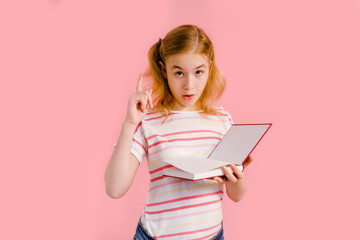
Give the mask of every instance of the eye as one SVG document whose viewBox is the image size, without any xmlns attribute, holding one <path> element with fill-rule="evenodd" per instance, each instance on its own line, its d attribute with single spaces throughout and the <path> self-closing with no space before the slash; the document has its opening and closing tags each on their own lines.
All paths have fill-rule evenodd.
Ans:
<svg viewBox="0 0 360 240">
<path fill-rule="evenodd" d="M 195 73 L 201 73 L 198 75 L 200 75 L 204 72 L 200 70 L 199 70 Z"/>
<path fill-rule="evenodd" d="M 175 75 L 180 76 L 182 76 L 177 74 L 179 73 L 180 74 L 184 74 L 181 72 L 176 72 Z"/>
</svg>

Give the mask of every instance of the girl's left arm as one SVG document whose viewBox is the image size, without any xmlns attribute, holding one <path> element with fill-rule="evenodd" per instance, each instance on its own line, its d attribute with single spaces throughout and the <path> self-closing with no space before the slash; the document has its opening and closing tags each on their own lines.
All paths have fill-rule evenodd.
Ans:
<svg viewBox="0 0 360 240">
<path fill-rule="evenodd" d="M 233 173 L 228 170 L 227 168 L 223 167 L 223 170 L 225 174 L 225 178 L 215 177 L 213 178 L 218 182 L 224 184 L 225 182 L 226 187 L 226 191 L 229 198 L 235 202 L 239 202 L 243 197 L 246 191 L 247 187 L 244 177 L 244 176 L 243 172 L 238 169 L 235 165 L 232 164 L 230 165 L 233 171 Z M 253 160 L 251 156 L 249 156 L 245 161 L 243 165 L 245 170 L 245 166 L 249 165 L 252 160 Z"/>
</svg>

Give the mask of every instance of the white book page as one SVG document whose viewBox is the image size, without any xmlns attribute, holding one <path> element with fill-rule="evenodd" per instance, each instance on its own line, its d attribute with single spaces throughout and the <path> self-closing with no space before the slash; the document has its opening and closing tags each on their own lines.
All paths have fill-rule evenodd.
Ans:
<svg viewBox="0 0 360 240">
<path fill-rule="evenodd" d="M 197 173 L 190 173 L 177 168 L 174 168 L 170 169 L 166 169 L 164 170 L 164 174 L 168 176 L 178 177 L 187 179 L 194 180 L 209 178 L 213 178 L 215 176 L 223 176 L 224 174 L 223 170 L 220 168 L 216 168 L 205 172 Z M 243 166 L 241 165 L 240 165 L 236 167 L 241 171 L 243 170 Z M 229 167 L 225 167 L 232 172 L 233 172 L 231 168 Z"/>
<path fill-rule="evenodd" d="M 175 158 L 163 160 L 166 162 L 182 170 L 193 173 L 198 173 L 203 172 L 229 164 L 231 164 L 227 162 L 219 161 L 213 159 L 194 157 L 182 157 L 178 158 Z"/>
<path fill-rule="evenodd" d="M 240 165 L 255 147 L 270 126 L 270 124 L 238 124 L 240 125 L 233 124 L 220 142 L 209 156 L 209 158 L 232 163 Z"/>
</svg>

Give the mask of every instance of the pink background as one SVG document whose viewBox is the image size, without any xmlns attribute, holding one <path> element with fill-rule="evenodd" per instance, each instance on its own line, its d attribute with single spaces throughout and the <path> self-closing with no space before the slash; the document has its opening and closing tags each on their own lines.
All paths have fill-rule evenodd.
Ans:
<svg viewBox="0 0 360 240">
<path fill-rule="evenodd" d="M 149 47 L 173 28 L 179 25 L 189 23 L 202 27 L 214 42 L 217 64 L 227 78 L 227 88 L 220 102 L 232 115 L 235 123 L 272 122 L 273 125 L 253 154 L 254 161 L 245 172 L 248 190 L 243 200 L 237 204 L 226 198 L 223 202 L 225 239 L 360 239 L 359 224 L 360 209 L 359 178 L 360 156 L 359 152 L 360 26 L 360 0 L 286 0 L 230 1 L 208 0 L 92 1 L 43 0 L 39 1 L 0 1 L 0 39 L 1 169 L 0 239 L 88 239 L 105 240 L 132 239 L 138 219 L 145 204 L 148 182 L 146 164 L 141 165 L 131 189 L 124 198 L 113 200 L 105 194 L 104 173 L 126 112 L 127 98 L 135 89 L 138 76 L 147 66 L 147 52 Z"/>
</svg>

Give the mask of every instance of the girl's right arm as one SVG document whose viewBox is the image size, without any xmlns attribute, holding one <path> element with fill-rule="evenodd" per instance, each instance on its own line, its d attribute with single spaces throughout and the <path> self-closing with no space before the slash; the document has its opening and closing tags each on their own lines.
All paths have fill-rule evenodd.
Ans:
<svg viewBox="0 0 360 240">
<path fill-rule="evenodd" d="M 133 136 L 138 123 L 144 118 L 149 107 L 153 107 L 151 95 L 152 90 L 142 91 L 142 75 L 140 75 L 137 86 L 137 91 L 129 97 L 127 112 L 126 118 L 122 125 L 121 132 L 106 169 L 105 174 L 105 179 L 106 193 L 113 198 L 120 198 L 125 194 L 131 185 L 137 169 L 139 165 L 139 162 L 135 156 L 130 153 Z"/>
</svg>

